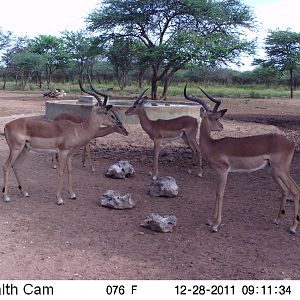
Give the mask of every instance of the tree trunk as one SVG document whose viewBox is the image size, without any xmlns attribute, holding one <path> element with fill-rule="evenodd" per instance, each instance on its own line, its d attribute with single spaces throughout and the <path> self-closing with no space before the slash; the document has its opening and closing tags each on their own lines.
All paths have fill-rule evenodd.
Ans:
<svg viewBox="0 0 300 300">
<path fill-rule="evenodd" d="M 151 88 L 151 99 L 153 100 L 157 100 L 157 94 L 158 84 L 157 75 L 157 71 L 156 67 L 152 66 L 153 74 L 152 73 Z"/>
<path fill-rule="evenodd" d="M 50 84 L 49 71 L 49 66 L 47 62 L 46 67 L 46 74 L 45 74 L 47 85 L 48 90 L 50 88 Z"/>
<path fill-rule="evenodd" d="M 139 88 L 142 88 L 143 81 L 144 79 L 144 75 L 145 69 L 141 69 L 138 74 L 138 82 Z"/>
<path fill-rule="evenodd" d="M 160 98 L 162 100 L 167 100 L 167 96 L 169 85 L 173 74 L 172 71 L 169 75 L 168 72 L 165 77 L 163 86 L 163 90 L 162 94 Z"/>
<path fill-rule="evenodd" d="M 294 71 L 292 67 L 290 70 L 290 97 L 293 98 L 294 96 Z"/>
<path fill-rule="evenodd" d="M 3 77 L 4 82 L 3 80 L 3 85 L 2 89 L 5 90 L 6 89 L 7 77 L 8 77 L 7 74 L 7 70 L 5 70 L 4 79 Z"/>
</svg>

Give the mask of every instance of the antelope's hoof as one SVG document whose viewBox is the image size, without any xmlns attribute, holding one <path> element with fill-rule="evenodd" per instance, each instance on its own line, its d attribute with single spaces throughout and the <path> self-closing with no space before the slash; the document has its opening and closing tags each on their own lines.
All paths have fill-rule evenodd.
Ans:
<svg viewBox="0 0 300 300">
<path fill-rule="evenodd" d="M 60 198 L 57 202 L 57 206 L 58 205 L 60 206 L 64 204 L 64 201 L 61 199 Z"/>
<path fill-rule="evenodd" d="M 29 196 L 28 192 L 24 192 L 23 195 L 24 193 L 24 197 L 29 197 Z"/>
<path fill-rule="evenodd" d="M 206 225 L 208 226 L 212 226 L 212 221 L 211 220 L 207 220 Z"/>
<path fill-rule="evenodd" d="M 279 225 L 279 221 L 277 219 L 273 219 L 273 224 L 278 225 Z"/>
<path fill-rule="evenodd" d="M 215 233 L 218 231 L 218 226 L 216 225 L 212 227 L 212 232 Z"/>
<path fill-rule="evenodd" d="M 4 201 L 6 202 L 10 202 L 10 197 L 6 195 L 4 197 Z"/>
<path fill-rule="evenodd" d="M 57 169 L 57 166 L 55 165 L 53 165 L 53 169 Z"/>
<path fill-rule="evenodd" d="M 76 194 L 73 192 L 70 193 L 70 197 L 73 201 L 73 199 L 76 199 Z"/>
<path fill-rule="evenodd" d="M 289 232 L 292 236 L 293 235 L 297 233 L 296 232 L 295 229 L 291 228 L 290 227 Z"/>
<path fill-rule="evenodd" d="M 192 170 L 190 169 L 188 169 L 187 172 L 188 174 L 192 174 Z"/>
</svg>

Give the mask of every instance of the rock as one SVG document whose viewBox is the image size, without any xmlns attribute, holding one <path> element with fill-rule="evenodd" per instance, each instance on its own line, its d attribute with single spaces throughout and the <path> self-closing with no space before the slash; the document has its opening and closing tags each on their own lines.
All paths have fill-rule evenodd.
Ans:
<svg viewBox="0 0 300 300">
<path fill-rule="evenodd" d="M 157 214 L 152 213 L 151 215 L 147 217 L 141 225 L 143 227 L 150 229 L 154 231 L 166 233 L 167 232 L 171 232 L 173 231 L 173 227 L 177 225 L 177 220 L 176 216 L 172 215 L 161 216 Z"/>
<path fill-rule="evenodd" d="M 152 179 L 149 189 L 149 194 L 154 197 L 176 197 L 178 194 L 178 189 L 179 189 L 174 178 L 170 176 L 166 176 L 164 177 L 157 177 L 156 179 Z"/>
<path fill-rule="evenodd" d="M 107 207 L 117 209 L 128 209 L 133 208 L 135 204 L 133 200 L 132 199 L 130 194 L 125 194 L 127 195 L 122 196 L 117 192 L 112 190 L 108 190 L 106 191 L 105 191 L 101 198 L 101 205 Z"/>
<path fill-rule="evenodd" d="M 119 179 L 124 179 L 131 176 L 135 173 L 135 171 L 133 167 L 129 162 L 125 160 L 122 160 L 114 164 L 108 168 L 106 172 L 106 176 L 109 177 Z"/>
</svg>

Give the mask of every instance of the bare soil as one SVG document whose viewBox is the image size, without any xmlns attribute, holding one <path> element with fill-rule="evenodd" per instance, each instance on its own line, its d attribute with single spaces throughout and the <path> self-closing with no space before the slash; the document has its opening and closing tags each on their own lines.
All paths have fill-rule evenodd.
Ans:
<svg viewBox="0 0 300 300">
<path fill-rule="evenodd" d="M 51 155 L 32 153 L 24 164 L 22 172 L 25 185 L 30 194 L 29 198 L 22 197 L 18 191 L 15 180 L 10 173 L 10 204 L 0 200 L 0 279 L 197 279 L 300 279 L 300 236 L 287 233 L 292 220 L 293 202 L 288 202 L 286 216 L 278 226 L 271 223 L 279 208 L 280 193 L 278 187 L 264 171 L 247 174 L 230 174 L 225 192 L 222 225 L 218 233 L 212 233 L 205 223 L 212 213 L 217 176 L 215 171 L 205 163 L 203 180 L 186 172 L 191 163 L 191 150 L 181 143 L 166 144 L 161 151 L 159 168 L 160 174 L 173 176 L 179 186 L 179 195 L 175 198 L 152 198 L 147 193 L 150 178 L 148 173 L 152 166 L 152 143 L 139 125 L 128 125 L 129 137 L 114 134 L 98 139 L 94 145 L 92 154 L 96 170 L 94 174 L 88 167 L 82 168 L 80 153 L 74 158 L 74 184 L 77 200 L 70 200 L 65 189 L 65 205 L 57 207 L 55 197 L 58 171 L 51 168 Z M 228 109 L 228 114 L 224 120 L 224 131 L 218 134 L 216 138 L 227 135 L 241 136 L 272 132 L 282 133 L 295 142 L 297 147 L 291 169 L 292 178 L 300 185 L 300 100 L 273 99 L 255 100 L 224 99 L 222 107 Z M 44 99 L 38 94 L 0 92 L 0 133 L 6 122 L 23 115 L 44 115 Z M 115 189 L 122 194 L 131 193 L 137 204 L 132 210 L 113 210 L 99 206 L 102 193 L 108 189 Z M 150 213 L 165 215 L 175 214 L 178 220 L 178 225 L 173 233 L 155 233 L 139 226 Z M 136 171 L 135 177 L 124 180 L 105 178 L 105 170 L 112 164 L 122 159 L 130 160 Z M 2 165 L 9 154 L 5 138 L 0 135 L 0 160 Z M 4 177 L 1 171 L 0 180 Z"/>
</svg>

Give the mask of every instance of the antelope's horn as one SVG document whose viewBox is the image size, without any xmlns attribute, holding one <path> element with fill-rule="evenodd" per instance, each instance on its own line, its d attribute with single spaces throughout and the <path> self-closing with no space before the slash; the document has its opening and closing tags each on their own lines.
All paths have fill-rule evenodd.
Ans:
<svg viewBox="0 0 300 300">
<path fill-rule="evenodd" d="M 143 96 L 149 88 L 146 89 L 142 92 L 134 103 L 134 105 L 138 104 L 143 97 Z"/>
<path fill-rule="evenodd" d="M 195 102 L 201 105 L 205 110 L 206 111 L 210 111 L 210 109 L 207 103 L 203 100 L 194 96 L 189 96 L 186 91 L 187 87 L 187 85 L 186 83 L 184 90 L 184 97 L 188 100 Z"/>
<path fill-rule="evenodd" d="M 98 105 L 101 106 L 103 105 L 101 100 L 99 96 L 95 93 L 91 91 L 88 91 L 84 89 L 82 83 L 82 79 L 79 79 L 79 84 L 81 91 L 94 97 L 95 97 L 98 102 Z"/>
<path fill-rule="evenodd" d="M 218 109 L 221 104 L 221 100 L 214 99 L 214 98 L 209 95 L 201 88 L 199 88 L 206 96 L 208 98 L 213 102 L 215 103 L 214 107 L 212 111 L 215 112 L 217 112 Z"/>
<path fill-rule="evenodd" d="M 106 105 L 108 100 L 108 95 L 104 93 L 97 90 L 93 87 L 90 75 L 88 75 L 88 78 L 90 86 L 93 92 L 96 93 L 96 94 L 101 96 L 104 97 L 103 105 Z"/>
</svg>

